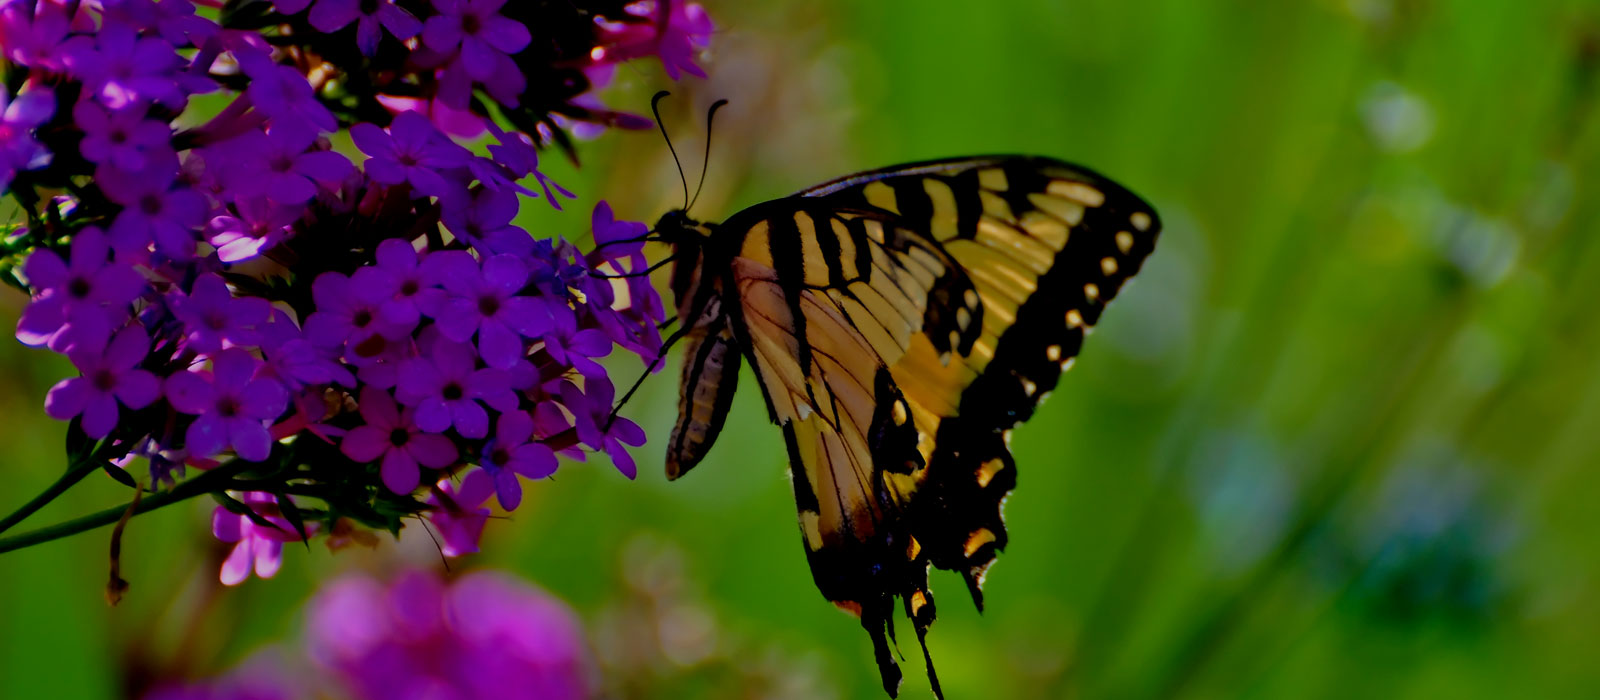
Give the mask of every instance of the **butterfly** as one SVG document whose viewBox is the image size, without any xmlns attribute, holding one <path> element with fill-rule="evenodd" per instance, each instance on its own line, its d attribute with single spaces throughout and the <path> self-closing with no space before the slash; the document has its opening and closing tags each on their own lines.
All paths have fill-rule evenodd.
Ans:
<svg viewBox="0 0 1600 700">
<path fill-rule="evenodd" d="M 1130 191 L 1086 168 L 1042 156 L 983 156 L 915 163 L 851 175 L 740 211 L 720 224 L 692 221 L 683 209 L 666 213 L 653 231 L 673 248 L 671 282 L 685 351 L 679 418 L 668 441 L 667 479 L 683 477 L 709 453 L 728 414 L 742 363 L 752 366 L 772 421 L 781 428 L 787 446 L 801 537 L 815 583 L 825 598 L 857 617 L 871 638 L 884 689 L 894 697 L 902 675 L 890 651 L 897 603 L 913 623 L 935 693 L 942 695 L 925 640 L 936 610 L 928 579 L 929 566 L 959 572 L 980 612 L 984 575 L 1008 540 L 1001 507 L 1017 481 L 1017 467 L 1008 446 L 1012 428 L 1029 418 L 1068 368 L 1107 305 L 1152 251 L 1161 225 L 1152 207 Z"/>
</svg>

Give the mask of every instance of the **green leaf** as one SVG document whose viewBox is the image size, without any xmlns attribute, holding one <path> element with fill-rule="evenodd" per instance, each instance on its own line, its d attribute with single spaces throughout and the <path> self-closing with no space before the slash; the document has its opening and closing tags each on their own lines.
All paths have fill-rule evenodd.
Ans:
<svg viewBox="0 0 1600 700">
<path fill-rule="evenodd" d="M 303 543 L 309 550 L 309 535 L 306 529 L 303 514 L 287 493 L 281 490 L 274 491 L 277 498 L 280 511 L 300 536 Z"/>
</svg>

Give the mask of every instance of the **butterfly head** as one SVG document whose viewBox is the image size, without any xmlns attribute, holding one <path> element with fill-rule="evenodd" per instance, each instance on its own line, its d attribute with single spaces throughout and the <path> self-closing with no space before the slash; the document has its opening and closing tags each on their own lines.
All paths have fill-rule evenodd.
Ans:
<svg viewBox="0 0 1600 700">
<path fill-rule="evenodd" d="M 705 249 L 713 233 L 712 225 L 689 218 L 684 210 L 676 209 L 667 212 L 659 219 L 654 228 L 655 237 L 672 248 L 673 272 L 671 280 L 671 287 L 680 307 L 690 299 L 699 283 Z"/>
</svg>

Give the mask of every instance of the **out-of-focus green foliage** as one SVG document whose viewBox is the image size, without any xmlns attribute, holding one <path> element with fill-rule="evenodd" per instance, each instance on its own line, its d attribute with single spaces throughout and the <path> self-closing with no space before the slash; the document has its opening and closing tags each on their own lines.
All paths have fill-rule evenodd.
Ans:
<svg viewBox="0 0 1600 700">
<path fill-rule="evenodd" d="M 1600 386 L 1599 120 L 1600 5 L 1569 1 L 1331 0 L 1291 3 L 1040 1 L 981 5 L 903 2 L 806 3 L 786 8 L 710 2 L 719 26 L 711 78 L 664 104 L 692 179 L 698 168 L 704 106 L 726 96 L 700 216 L 713 218 L 852 170 L 938 156 L 996 152 L 1037 152 L 1088 164 L 1153 201 L 1167 226 L 1153 259 L 1118 301 L 1052 399 L 1013 441 L 1022 478 L 1006 509 L 1013 542 L 988 577 L 988 612 L 975 614 L 954 575 L 935 575 L 942 616 L 928 640 L 949 697 L 1582 697 L 1600 686 L 1599 510 Z M 553 482 L 533 486 L 514 522 L 492 522 L 483 554 L 457 567 L 505 566 L 571 601 L 589 623 L 615 692 L 624 697 L 880 697 L 867 636 L 815 593 L 799 542 L 781 443 L 748 376 L 728 428 L 710 459 L 676 484 L 663 480 L 657 443 L 640 451 L 641 477 L 630 484 L 603 463 L 565 466 Z M 373 552 L 289 551 L 279 578 L 218 591 L 204 505 L 137 517 L 127 532 L 122 573 L 134 586 L 119 609 L 102 603 L 108 534 L 101 532 L 0 557 L 0 696 L 113 697 L 139 672 L 209 673 L 231 665 L 264 642 L 296 635 L 295 606 L 339 568 L 437 563 L 422 531 Z M 650 220 L 679 201 L 677 176 L 653 134 L 612 134 L 586 147 L 583 171 L 551 168 L 585 199 L 572 210 L 528 215 L 535 232 L 581 234 L 594 198 L 609 198 L 623 215 Z M 57 476 L 62 429 L 39 411 L 45 389 L 69 367 L 43 353 L 0 342 L 0 426 L 7 511 Z M 670 428 L 677 393 L 675 360 L 628 409 L 658 439 Z M 98 477 L 36 516 L 39 525 L 120 501 L 123 488 Z M 636 111 L 659 82 L 649 70 L 624 77 Z M 908 649 L 906 698 L 928 695 L 914 649 Z M 13 324 L 21 299 L 7 294 L 0 317 Z"/>
</svg>

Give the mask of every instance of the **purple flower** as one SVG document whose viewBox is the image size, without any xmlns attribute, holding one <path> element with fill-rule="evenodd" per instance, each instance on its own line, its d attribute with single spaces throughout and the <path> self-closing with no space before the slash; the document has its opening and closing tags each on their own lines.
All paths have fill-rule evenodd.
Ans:
<svg viewBox="0 0 1600 700">
<path fill-rule="evenodd" d="M 362 389 L 360 397 L 360 413 L 366 424 L 350 430 L 341 443 L 341 452 L 356 462 L 367 463 L 381 459 L 380 473 L 384 485 L 395 493 L 404 495 L 413 492 L 421 481 L 419 465 L 435 468 L 448 466 L 457 460 L 459 454 L 452 441 L 440 435 L 422 432 L 413 422 L 411 413 L 401 414 L 392 398 L 386 391 L 369 386 Z"/>
<path fill-rule="evenodd" d="M 184 341 L 187 349 L 204 354 L 215 353 L 225 347 L 260 343 L 257 327 L 268 322 L 272 309 L 266 299 L 258 297 L 235 297 L 221 277 L 213 274 L 204 274 L 197 278 L 189 295 L 176 298 L 173 304 L 174 314 L 184 325 Z"/>
<path fill-rule="evenodd" d="M 389 349 L 390 342 L 409 337 L 417 319 L 403 320 L 393 319 L 383 313 L 385 306 L 391 302 L 397 291 L 395 278 L 378 268 L 364 267 L 348 278 L 341 274 L 331 272 L 320 275 L 313 284 L 312 291 L 317 310 L 307 318 L 304 327 L 307 339 L 320 347 L 341 348 L 352 362 L 363 363 L 374 362 Z"/>
<path fill-rule="evenodd" d="M 348 388 L 356 385 L 355 377 L 336 360 L 336 355 L 318 347 L 303 338 L 301 331 L 282 310 L 274 309 L 272 320 L 261 328 L 261 345 L 267 364 L 262 374 L 277 379 L 290 389 L 298 390 L 307 386 L 337 383 Z"/>
<path fill-rule="evenodd" d="M 637 472 L 635 462 L 623 445 L 639 446 L 644 444 L 646 436 L 639 426 L 626 418 L 611 415 L 614 389 L 609 381 L 591 378 L 586 381 L 585 390 L 581 391 L 570 382 L 563 383 L 561 394 L 563 402 L 575 415 L 578 438 L 586 445 L 603 451 L 610 456 L 618 470 L 629 479 L 635 478 Z"/>
<path fill-rule="evenodd" d="M 318 101 L 315 92 L 306 77 L 295 68 L 273 62 L 270 55 L 264 52 L 238 51 L 240 67 L 251 79 L 246 93 L 253 105 L 267 116 L 275 128 L 303 130 L 316 133 L 336 131 L 339 125 L 330 111 Z"/>
<path fill-rule="evenodd" d="M 436 268 L 450 297 L 435 319 L 441 333 L 452 341 L 465 342 L 477 334 L 479 354 L 489 366 L 503 369 L 511 367 L 523 354 L 523 342 L 519 336 L 538 337 L 550 327 L 550 312 L 542 300 L 516 294 L 528 283 L 529 271 L 522 259 L 509 255 L 497 255 L 484 260 L 481 270 L 471 255 L 458 251 L 446 251 L 429 256 L 427 263 Z"/>
<path fill-rule="evenodd" d="M 516 408 L 517 400 L 505 372 L 490 368 L 476 369 L 476 354 L 466 344 L 439 339 L 421 357 L 406 361 L 400 368 L 397 395 L 402 403 L 414 407 L 417 426 L 428 432 L 441 433 L 453 426 L 460 435 L 469 438 L 482 438 L 488 434 L 488 414 L 478 402 L 482 401 L 500 411 L 510 411 Z"/>
<path fill-rule="evenodd" d="M 166 380 L 165 391 L 168 400 L 177 411 L 198 416 L 186 432 L 187 449 L 192 457 L 209 457 L 231 446 L 242 459 L 260 462 L 269 456 L 272 442 L 266 424 L 284 412 L 289 398 L 284 386 L 269 378 L 253 378 L 261 362 L 241 348 L 229 348 L 212 357 L 213 371 L 209 381 L 200 372 L 177 372 Z"/>
<path fill-rule="evenodd" d="M 392 0 L 320 0 L 312 10 L 309 19 L 311 25 L 321 31 L 333 33 L 356 21 L 357 45 L 363 55 L 371 56 L 376 53 L 381 36 L 380 25 L 401 41 L 415 36 L 422 31 L 422 23 L 410 13 L 394 4 Z"/>
<path fill-rule="evenodd" d="M 674 80 L 681 79 L 680 71 L 704 78 L 705 74 L 693 61 L 696 49 L 706 46 L 715 27 L 704 8 L 696 3 L 670 3 L 670 10 L 665 18 L 659 15 L 668 8 L 652 0 L 629 5 L 628 12 L 637 16 L 656 15 L 647 23 L 602 23 L 601 28 L 611 46 L 600 51 L 595 60 L 604 64 L 612 64 L 653 54 L 659 57 L 668 75 Z"/>
<path fill-rule="evenodd" d="M 492 476 L 498 500 L 504 510 L 514 510 L 520 503 L 522 493 L 518 475 L 531 479 L 542 479 L 556 472 L 558 463 L 553 451 L 544 443 L 530 442 L 534 429 L 534 419 L 525 411 L 509 411 L 497 420 L 495 437 L 484 446 L 481 465 Z"/>
<path fill-rule="evenodd" d="M 34 170 L 48 165 L 51 160 L 51 153 L 33 137 L 33 130 L 48 121 L 54 112 L 55 102 L 54 93 L 47 89 L 37 88 L 21 94 L 12 100 L 7 92 L 0 90 L 0 192 L 7 187 L 18 171 Z"/>
<path fill-rule="evenodd" d="M 440 480 L 434 493 L 429 496 L 428 503 L 434 506 L 425 516 L 432 524 L 440 540 L 440 552 L 447 557 L 456 557 L 478 552 L 480 539 L 491 510 L 483 505 L 494 492 L 493 478 L 482 468 L 467 472 L 458 489 L 447 479 Z"/>
<path fill-rule="evenodd" d="M 524 257 L 531 253 L 534 243 L 526 230 L 510 224 L 517 214 L 519 204 L 516 193 L 508 189 L 498 190 L 485 187 L 479 187 L 466 198 L 451 198 L 443 201 L 442 221 L 450 231 L 486 256 L 501 253 Z"/>
<path fill-rule="evenodd" d="M 246 492 L 240 498 L 258 517 L 274 526 L 269 527 L 258 524 L 245 515 L 233 513 L 218 505 L 213 514 L 213 534 L 219 541 L 237 543 L 221 567 L 220 579 L 223 584 L 231 586 L 241 584 L 253 570 L 257 576 L 264 579 L 273 577 L 280 568 L 283 542 L 295 542 L 303 539 L 299 531 L 282 515 L 277 495 L 261 492 Z M 320 523 L 308 522 L 304 526 L 308 536 L 316 532 Z"/>
<path fill-rule="evenodd" d="M 488 125 L 501 143 L 488 146 L 488 150 L 494 161 L 507 169 L 518 178 L 534 176 L 543 189 L 546 200 L 557 210 L 562 209 L 557 193 L 569 199 L 575 199 L 576 195 L 557 184 L 538 169 L 538 151 L 527 135 L 517 132 L 505 132 L 489 120 Z"/>
<path fill-rule="evenodd" d="M 446 294 L 427 278 L 423 267 L 420 263 L 417 252 L 410 242 L 402 239 L 388 239 L 379 244 L 375 252 L 376 268 L 392 278 L 393 296 L 381 306 L 380 313 L 385 319 L 399 326 L 414 327 L 424 312 L 433 315 L 446 299 Z"/>
<path fill-rule="evenodd" d="M 63 67 L 61 49 L 70 29 L 69 19 L 62 6 L 51 2 L 37 3 L 14 2 L 0 7 L 0 47 L 6 59 L 23 66 L 57 72 Z"/>
<path fill-rule="evenodd" d="M 440 133 L 425 116 L 417 112 L 408 111 L 397 114 L 387 132 L 372 123 L 360 123 L 350 129 L 351 136 L 358 148 L 370 157 L 362 166 L 373 180 L 386 185 L 409 183 L 419 194 L 442 197 L 454 193 L 454 187 L 440 174 L 441 170 L 467 166 L 470 156 L 469 152 Z"/>
<path fill-rule="evenodd" d="M 63 380 L 50 390 L 45 403 L 46 413 L 57 420 L 67 420 L 83 415 L 82 428 L 89 437 L 97 440 L 109 435 L 116 426 L 119 414 L 118 403 L 135 410 L 148 406 L 161 396 L 161 384 L 154 375 L 137 367 L 149 351 L 150 340 L 143 328 L 135 324 L 118 332 L 104 348 L 79 345 L 67 354 L 83 376 Z"/>
<path fill-rule="evenodd" d="M 24 311 L 18 325 L 16 337 L 26 345 L 48 345 L 54 349 L 63 350 L 75 340 L 101 342 L 108 336 L 111 328 L 127 318 L 129 305 L 147 289 L 146 279 L 131 267 L 108 261 L 109 247 L 103 234 L 95 228 L 86 228 L 74 236 L 71 246 L 70 262 L 64 263 L 56 253 L 46 249 L 37 249 L 23 265 L 22 272 L 36 292 L 34 299 Z"/>
<path fill-rule="evenodd" d="M 301 210 L 293 205 L 275 203 L 263 197 L 242 197 L 236 199 L 233 206 L 234 213 L 216 216 L 208 223 L 208 240 L 217 250 L 219 261 L 226 263 L 235 263 L 258 256 L 288 238 L 291 226 L 300 216 Z"/>
<path fill-rule="evenodd" d="M 264 195 L 281 204 L 290 205 L 303 204 L 317 195 L 320 185 L 333 190 L 355 169 L 348 158 L 337 152 L 326 150 L 310 150 L 317 136 L 309 128 L 279 127 L 267 132 L 251 131 L 217 146 L 207 159 L 208 166 L 216 166 L 221 170 L 220 179 L 234 197 Z"/>
<path fill-rule="evenodd" d="M 198 45 L 218 32 L 219 28 L 215 23 L 196 14 L 196 8 L 193 0 L 101 0 L 107 17 L 144 29 L 156 30 L 166 40 L 176 46 Z"/>
<path fill-rule="evenodd" d="M 93 163 L 107 163 L 126 171 L 139 171 L 147 164 L 147 154 L 153 152 L 159 153 L 170 150 L 171 128 L 164 122 L 145 119 L 146 108 L 137 104 L 117 110 L 108 110 L 93 101 L 83 100 L 73 107 L 73 119 L 85 134 L 79 148 L 84 158 Z"/>
<path fill-rule="evenodd" d="M 607 201 L 601 200 L 596 205 L 591 218 L 591 227 L 596 247 L 591 256 L 604 260 L 613 260 L 639 253 L 643 250 L 644 238 L 649 232 L 649 227 L 643 223 L 616 219 L 612 209 Z"/>
<path fill-rule="evenodd" d="M 204 222 L 207 206 L 204 197 L 192 189 L 172 186 L 178 175 L 176 156 L 170 150 L 160 154 L 150 154 L 150 161 L 144 170 L 132 172 L 102 165 L 97 170 L 97 182 L 108 198 L 123 207 L 110 229 L 109 234 L 113 245 L 121 252 L 144 251 L 153 240 L 159 251 L 176 260 L 187 260 L 193 256 L 196 242 L 194 231 Z"/>
<path fill-rule="evenodd" d="M 468 86 L 463 78 L 484 84 L 497 101 L 514 105 L 526 84 L 521 72 L 509 55 L 523 51 L 532 40 L 528 28 L 498 13 L 507 0 L 432 0 L 438 14 L 425 20 L 421 38 L 428 49 L 446 55 L 459 51 L 441 79 L 441 87 L 448 89 L 445 101 L 458 108 L 464 106 Z"/>
<path fill-rule="evenodd" d="M 119 22 L 107 21 L 94 36 L 75 36 L 59 46 L 67 68 L 84 83 L 84 94 L 94 97 L 111 109 L 119 109 L 138 101 L 155 102 L 174 109 L 181 109 L 185 100 L 185 92 L 178 80 L 178 74 L 183 62 L 171 44 L 158 37 L 139 37 L 134 27 Z"/>
<path fill-rule="evenodd" d="M 361 698 L 416 697 L 423 688 L 429 697 L 570 700 L 592 697 L 587 647 L 576 617 L 564 604 L 538 589 L 499 573 L 474 572 L 448 583 L 429 573 L 414 572 L 403 575 L 388 587 L 362 575 L 333 581 L 308 604 L 308 644 L 313 660 L 341 681 L 347 696 Z"/>
</svg>

